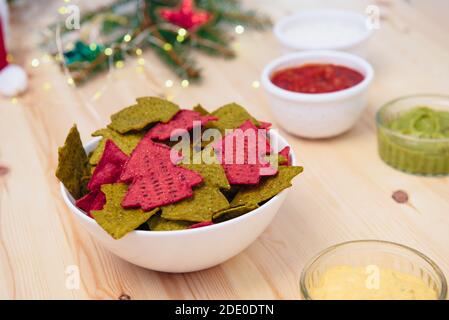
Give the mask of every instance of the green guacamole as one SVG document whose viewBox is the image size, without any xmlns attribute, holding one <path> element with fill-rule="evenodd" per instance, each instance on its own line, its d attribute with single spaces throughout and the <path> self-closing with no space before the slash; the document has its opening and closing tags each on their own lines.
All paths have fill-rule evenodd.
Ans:
<svg viewBox="0 0 449 320">
<path fill-rule="evenodd" d="M 403 134 L 413 136 L 419 138 L 436 139 L 449 138 L 449 112 L 434 110 L 428 107 L 416 107 L 401 115 L 389 124 L 390 129 Z"/>
<path fill-rule="evenodd" d="M 395 118 L 384 124 L 384 127 L 379 127 L 378 138 L 380 156 L 385 162 L 398 169 L 415 174 L 432 175 L 442 175 L 449 174 L 449 112 L 436 110 L 425 106 L 418 106 L 403 113 L 401 113 Z M 397 135 L 395 133 L 403 134 L 403 136 Z"/>
</svg>

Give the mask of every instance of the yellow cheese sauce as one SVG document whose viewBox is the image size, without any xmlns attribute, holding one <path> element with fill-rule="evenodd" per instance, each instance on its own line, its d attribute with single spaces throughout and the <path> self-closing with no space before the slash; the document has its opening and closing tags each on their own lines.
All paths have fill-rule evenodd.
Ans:
<svg viewBox="0 0 449 320">
<path fill-rule="evenodd" d="M 316 286 L 309 288 L 309 294 L 313 299 L 322 300 L 393 300 L 430 300 L 437 299 L 438 295 L 437 291 L 426 283 L 421 278 L 405 273 L 386 268 L 379 268 L 375 266 L 360 267 L 344 266 L 338 266 L 327 269 L 321 276 Z"/>
</svg>

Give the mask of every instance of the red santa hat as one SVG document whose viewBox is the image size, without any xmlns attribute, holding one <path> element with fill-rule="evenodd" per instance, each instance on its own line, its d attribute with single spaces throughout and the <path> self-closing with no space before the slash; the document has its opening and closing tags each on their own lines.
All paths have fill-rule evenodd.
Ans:
<svg viewBox="0 0 449 320">
<path fill-rule="evenodd" d="M 8 63 L 8 54 L 6 46 L 6 34 L 5 30 L 8 22 L 8 8 L 5 0 L 1 0 L 0 3 L 0 94 L 7 96 L 13 96 L 17 95 L 21 93 L 26 90 L 27 84 L 27 76 L 24 70 L 20 67 L 16 65 Z"/>
</svg>

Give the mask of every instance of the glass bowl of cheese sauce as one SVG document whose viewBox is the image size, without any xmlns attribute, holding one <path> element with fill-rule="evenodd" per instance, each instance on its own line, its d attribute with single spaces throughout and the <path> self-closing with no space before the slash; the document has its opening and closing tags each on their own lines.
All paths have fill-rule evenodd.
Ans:
<svg viewBox="0 0 449 320">
<path fill-rule="evenodd" d="M 445 300 L 447 295 L 447 282 L 440 268 L 429 258 L 415 249 L 397 243 L 375 240 L 359 240 L 342 243 L 331 247 L 323 251 L 308 263 L 303 270 L 300 280 L 300 288 L 303 299 L 311 300 Z"/>
</svg>

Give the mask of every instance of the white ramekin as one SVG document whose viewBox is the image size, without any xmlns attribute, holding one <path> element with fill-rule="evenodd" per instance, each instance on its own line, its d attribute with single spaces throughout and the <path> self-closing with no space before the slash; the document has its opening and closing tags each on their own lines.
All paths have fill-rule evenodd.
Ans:
<svg viewBox="0 0 449 320">
<path fill-rule="evenodd" d="M 303 50 L 337 50 L 350 52 L 365 56 L 366 52 L 366 46 L 373 33 L 373 28 L 370 28 L 367 22 L 367 17 L 364 15 L 356 12 L 339 10 L 311 10 L 307 11 L 302 11 L 285 17 L 279 20 L 273 27 L 273 32 L 276 38 L 282 45 L 287 53 L 288 52 Z M 351 25 L 364 31 L 359 37 L 356 37 L 338 45 L 334 45 L 324 42 L 320 45 L 309 45 L 305 43 L 292 43 L 285 34 L 286 29 L 295 24 L 303 23 L 309 21 L 340 21 Z"/>
<path fill-rule="evenodd" d="M 268 96 L 272 111 L 278 123 L 288 132 L 306 138 L 325 138 L 335 136 L 348 130 L 353 126 L 361 114 L 367 102 L 367 92 L 374 76 L 373 68 L 367 61 L 355 55 L 347 53 L 334 51 L 309 51 L 289 54 L 283 56 L 269 63 L 262 72 L 261 81 Z M 270 78 L 274 72 L 287 68 L 311 63 L 327 63 L 345 66 L 361 72 L 364 76 L 364 80 L 358 84 L 350 88 L 330 93 L 314 94 L 297 93 L 285 90 L 273 84 Z"/>
<path fill-rule="evenodd" d="M 224 222 L 201 228 L 177 231 L 147 231 L 135 230 L 118 240 L 114 239 L 99 226 L 95 220 L 89 217 L 76 206 L 73 198 L 61 182 L 60 187 L 62 197 L 78 223 L 90 233 L 93 238 L 101 243 L 110 251 L 125 260 L 142 267 L 157 271 L 177 273 L 197 271 L 217 265 L 240 253 L 259 237 L 271 222 L 288 194 L 289 188 L 283 191 L 256 209 L 244 215 Z M 277 145 L 278 151 L 288 145 L 287 141 L 274 130 L 269 130 L 270 138 L 274 140 L 273 148 Z M 87 152 L 94 150 L 101 138 L 96 138 L 84 147 Z M 291 152 L 292 165 L 297 165 L 295 155 Z"/>
</svg>

